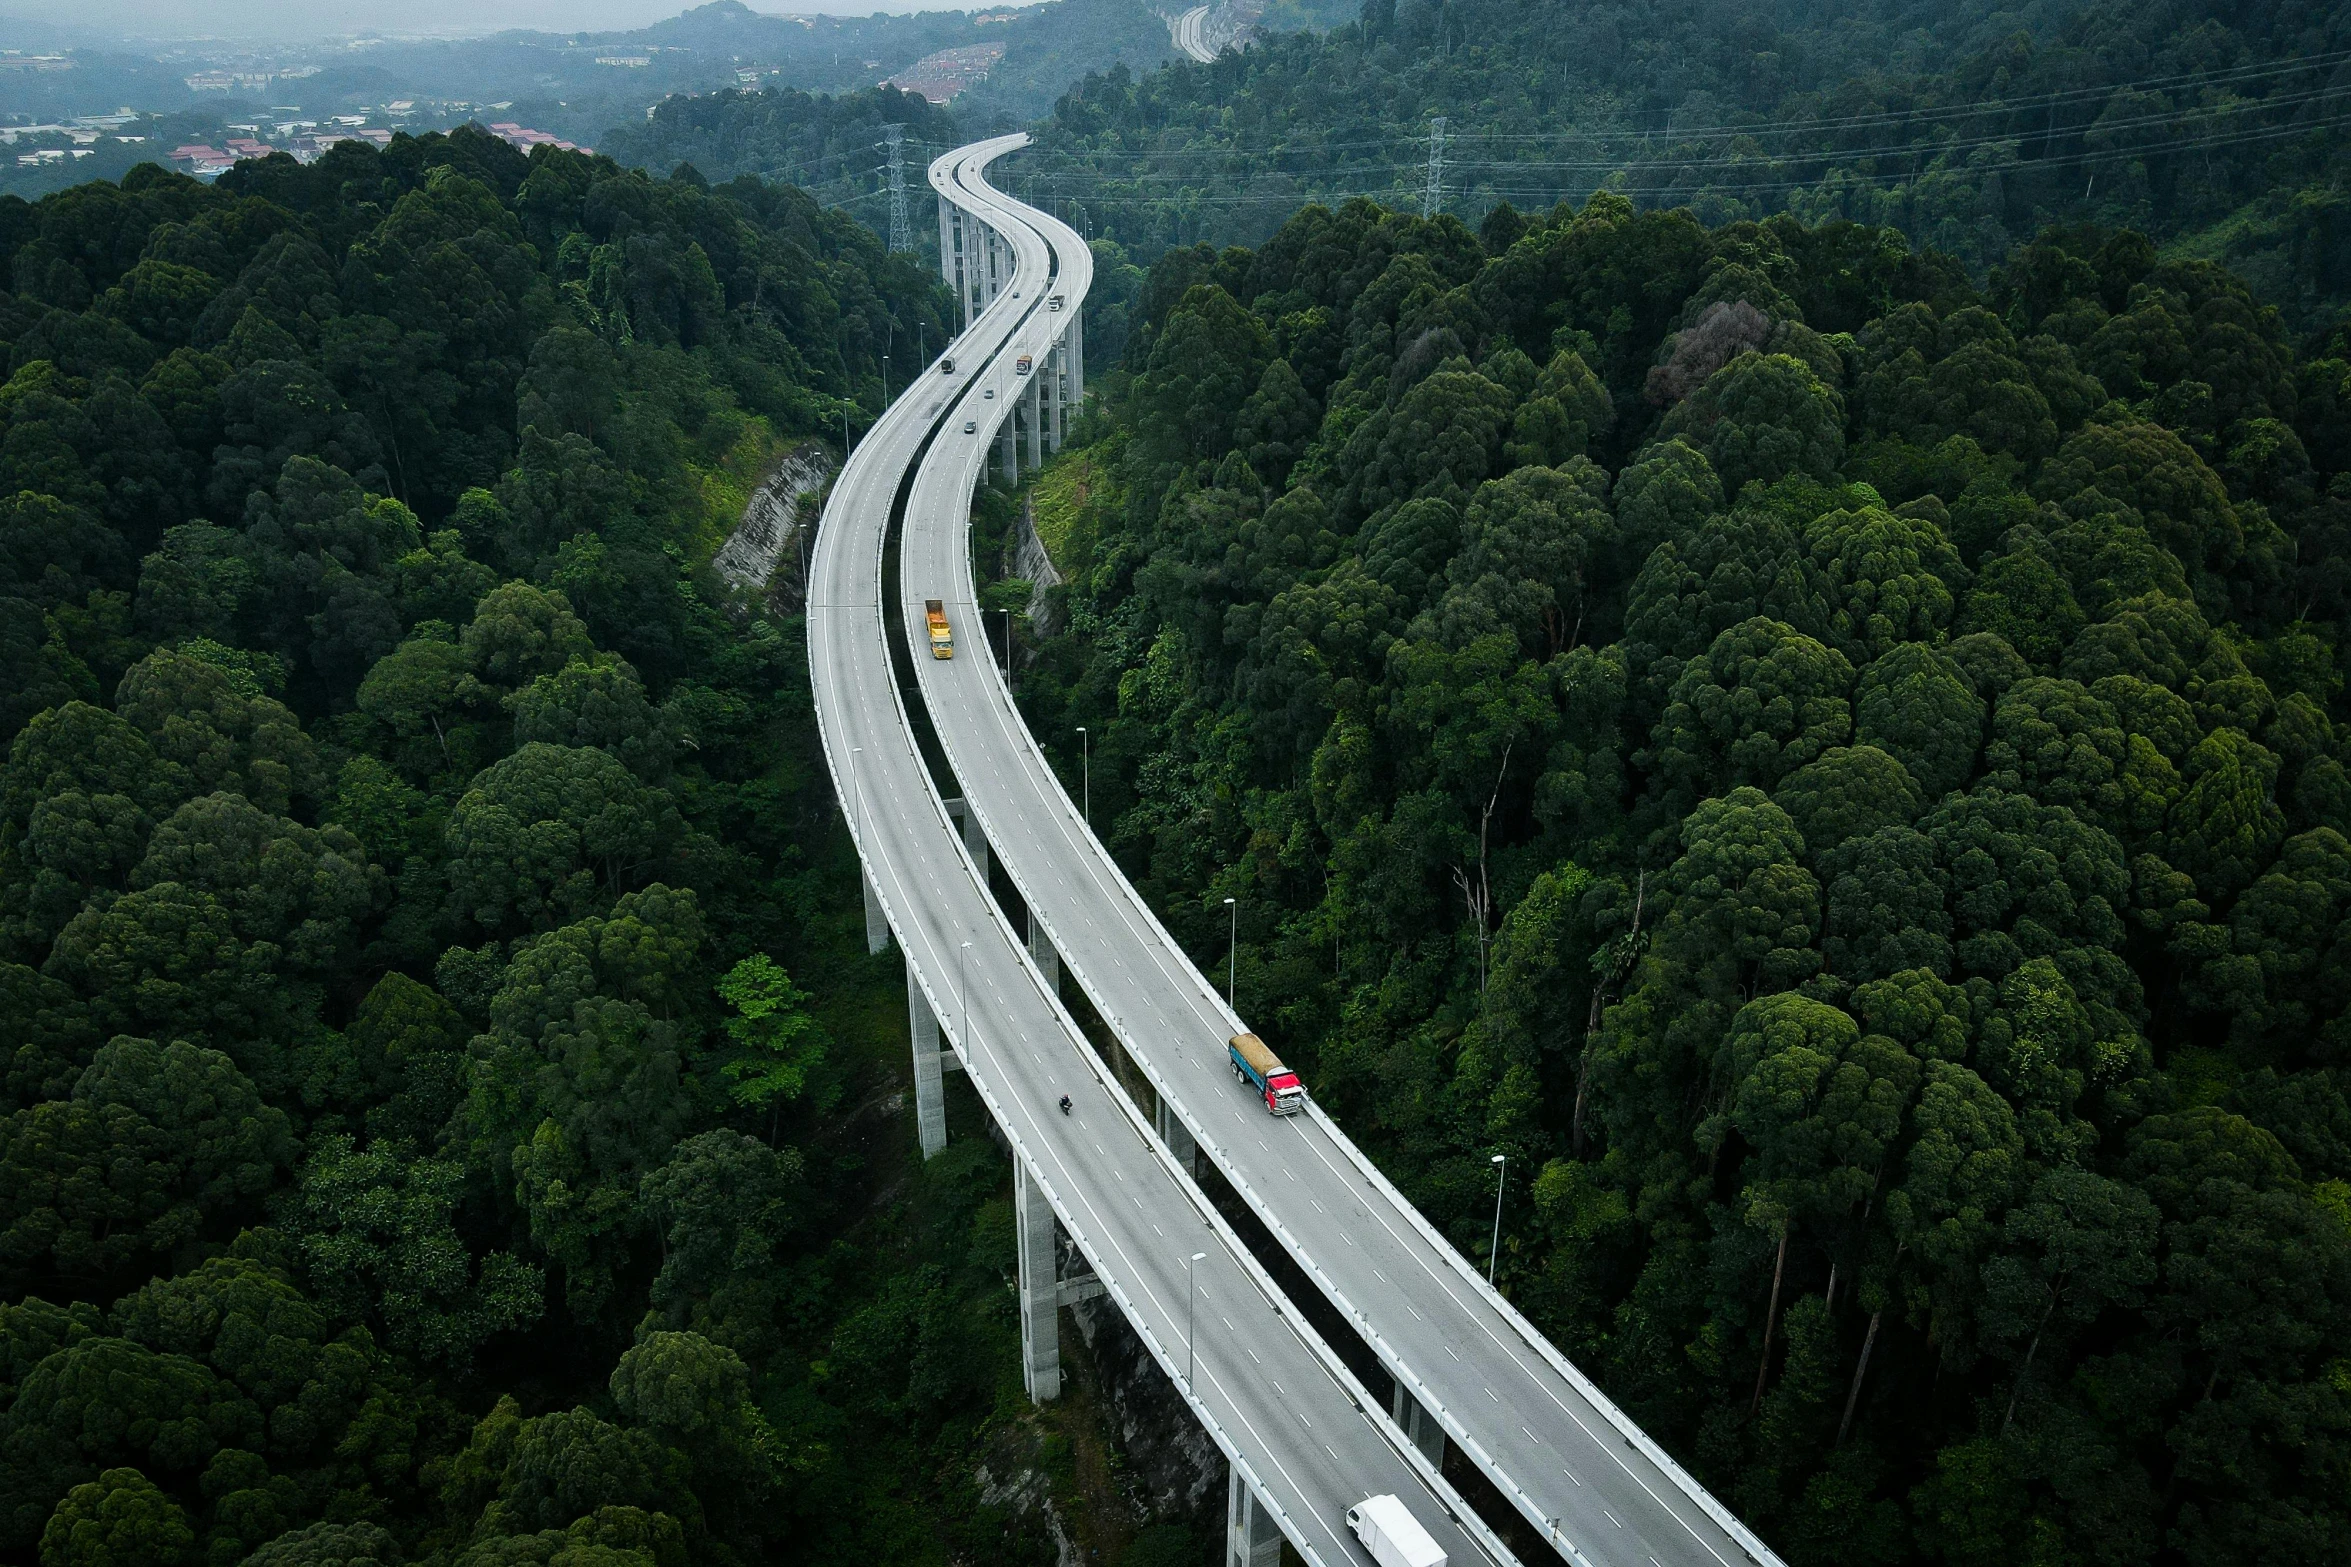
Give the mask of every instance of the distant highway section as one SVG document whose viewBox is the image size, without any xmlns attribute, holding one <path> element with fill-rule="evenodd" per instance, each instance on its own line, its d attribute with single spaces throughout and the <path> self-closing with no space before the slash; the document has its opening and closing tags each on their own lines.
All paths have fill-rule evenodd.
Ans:
<svg viewBox="0 0 2351 1567">
<path fill-rule="evenodd" d="M 1247 1026 L 1169 935 L 1082 818 L 1019 715 L 993 657 L 915 660 L 917 685 L 968 805 L 993 851 L 1059 956 L 1177 1122 L 1170 1141 L 1194 1140 L 1417 1405 L 1560 1553 L 1590 1567 L 1772 1567 L 1777 1557 L 1575 1368 L 1390 1184 L 1320 1108 L 1278 1119 L 1233 1078 L 1226 1041 Z M 968 553 L 969 500 L 982 471 L 979 444 L 967 438 L 968 462 L 929 462 L 916 477 L 903 536 L 901 626 L 919 647 L 923 600 L 943 597 L 959 626 L 980 624 Z M 1041 236 L 1056 256 L 1080 257 L 1084 244 L 1058 220 L 991 190 L 969 162 L 953 166 L 951 198 L 1002 233 Z M 1014 362 L 1003 356 L 972 366 L 974 407 L 1005 409 L 1022 390 Z"/>
<path fill-rule="evenodd" d="M 1191 59 L 1200 63 L 1213 63 L 1217 53 L 1210 48 L 1205 39 L 1205 25 L 1210 7 L 1202 4 L 1171 19 L 1170 26 L 1171 34 L 1175 47 Z"/>
</svg>

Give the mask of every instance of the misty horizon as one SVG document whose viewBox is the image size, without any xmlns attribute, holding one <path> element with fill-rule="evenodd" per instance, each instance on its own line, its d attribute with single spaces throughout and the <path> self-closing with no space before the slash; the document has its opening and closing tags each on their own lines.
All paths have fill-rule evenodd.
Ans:
<svg viewBox="0 0 2351 1567">
<path fill-rule="evenodd" d="M 507 31 L 535 31 L 561 34 L 627 31 L 651 26 L 700 7 L 682 0 L 252 0 L 231 12 L 200 0 L 82 0 L 67 21 L 18 4 L 0 4 L 0 46 L 84 48 L 228 40 L 246 44 L 276 40 L 308 43 L 342 37 L 451 38 L 484 36 Z M 976 8 L 961 0 L 742 0 L 748 9 L 763 15 L 828 15 L 853 17 Z M 1002 0 L 1008 6 L 1031 4 L 1036 0 Z"/>
</svg>

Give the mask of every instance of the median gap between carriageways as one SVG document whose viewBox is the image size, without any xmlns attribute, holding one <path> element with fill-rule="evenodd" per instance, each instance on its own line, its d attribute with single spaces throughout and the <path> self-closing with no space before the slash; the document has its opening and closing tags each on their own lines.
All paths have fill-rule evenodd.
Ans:
<svg viewBox="0 0 2351 1567">
<path fill-rule="evenodd" d="M 916 453 L 892 499 L 891 514 L 884 536 L 881 574 L 884 639 L 902 705 L 918 751 L 943 798 L 955 798 L 960 792 L 916 681 L 916 667 L 903 623 L 900 545 L 914 478 L 941 428 L 935 421 Z"/>
<path fill-rule="evenodd" d="M 890 522 L 885 534 L 882 569 L 886 645 L 910 728 L 934 786 L 944 800 L 962 798 L 962 787 L 947 756 L 918 683 L 914 652 L 903 620 L 900 548 L 914 472 L 920 468 L 920 454 L 894 498 Z M 1027 907 L 1003 869 L 1000 858 L 992 850 L 988 856 L 988 890 L 1014 930 L 1025 941 L 1029 932 Z M 979 627 L 954 628 L 961 652 L 973 633 L 981 638 L 981 653 L 994 656 L 985 642 L 984 614 Z M 921 448 L 926 453 L 939 434 L 936 425 Z"/>
</svg>

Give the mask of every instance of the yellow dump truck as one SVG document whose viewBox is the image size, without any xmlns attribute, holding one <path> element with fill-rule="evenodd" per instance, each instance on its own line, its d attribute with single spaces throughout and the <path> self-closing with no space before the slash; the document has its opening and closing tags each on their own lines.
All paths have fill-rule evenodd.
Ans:
<svg viewBox="0 0 2351 1567">
<path fill-rule="evenodd" d="M 926 602 L 926 614 L 930 644 L 934 658 L 943 660 L 952 658 L 954 650 L 951 628 L 941 600 L 929 598 Z"/>
</svg>

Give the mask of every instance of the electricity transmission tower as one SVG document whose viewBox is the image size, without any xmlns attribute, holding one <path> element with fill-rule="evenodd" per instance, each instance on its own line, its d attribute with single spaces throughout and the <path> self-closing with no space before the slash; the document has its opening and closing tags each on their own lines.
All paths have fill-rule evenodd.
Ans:
<svg viewBox="0 0 2351 1567">
<path fill-rule="evenodd" d="M 1425 218 L 1432 217 L 1443 207 L 1443 179 L 1444 141 L 1447 124 L 1446 116 L 1436 116 L 1432 118 L 1426 178 L 1423 195 L 1421 215 Z"/>
<path fill-rule="evenodd" d="M 887 124 L 883 127 L 886 138 L 880 145 L 889 155 L 886 167 L 889 202 L 889 232 L 888 247 L 891 252 L 903 252 L 912 249 L 911 229 L 903 177 L 903 124 Z"/>
</svg>

